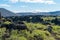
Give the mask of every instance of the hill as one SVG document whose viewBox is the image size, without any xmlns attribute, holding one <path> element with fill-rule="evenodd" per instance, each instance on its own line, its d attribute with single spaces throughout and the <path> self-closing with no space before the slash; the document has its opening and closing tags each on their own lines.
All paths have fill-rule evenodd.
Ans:
<svg viewBox="0 0 60 40">
<path fill-rule="evenodd" d="M 3 8 L 0 8 L 1 15 L 4 17 L 15 16 L 28 16 L 26 15 L 30 16 L 29 15 L 35 16 L 33 15 L 45 15 L 50 16 L 48 15 L 56 16 L 60 16 L 60 11 L 48 12 L 35 12 L 37 13 L 31 12 L 24 12 L 16 13 L 15 15 L 15 13 Z"/>
<path fill-rule="evenodd" d="M 55 11 L 53 12 L 38 12 L 34 13 L 30 12 L 21 13 L 17 13 L 18 16 L 22 16 L 33 15 L 48 15 L 46 16 L 50 15 L 55 16 L 60 16 L 60 11 Z"/>
<path fill-rule="evenodd" d="M 12 16 L 16 16 L 16 14 L 6 9 L 2 8 L 0 8 L 1 15 L 4 17 Z"/>
</svg>

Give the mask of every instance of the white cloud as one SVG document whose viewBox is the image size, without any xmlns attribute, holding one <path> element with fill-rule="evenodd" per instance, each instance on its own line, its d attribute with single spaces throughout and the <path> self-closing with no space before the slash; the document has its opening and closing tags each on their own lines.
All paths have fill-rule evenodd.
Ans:
<svg viewBox="0 0 60 40">
<path fill-rule="evenodd" d="M 16 13 L 23 12 L 34 12 L 32 13 L 41 12 L 50 12 L 47 10 L 41 10 L 37 9 L 35 10 L 14 10 L 12 11 Z"/>
<path fill-rule="evenodd" d="M 18 13 L 22 11 L 17 10 L 13 10 L 14 13 Z"/>
<path fill-rule="evenodd" d="M 45 4 L 57 4 L 53 1 L 46 1 Z"/>
<path fill-rule="evenodd" d="M 10 2 L 15 3 L 19 2 L 19 0 L 9 0 Z"/>
<path fill-rule="evenodd" d="M 35 3 L 38 2 L 36 3 L 41 2 L 42 3 L 44 1 L 40 0 L 19 0 L 22 2 L 28 2 Z"/>
<path fill-rule="evenodd" d="M 39 3 L 50 4 L 57 4 L 52 0 L 20 0 L 20 2 L 26 2 L 35 3 Z"/>
<path fill-rule="evenodd" d="M 10 7 L 10 5 L 6 4 L 0 4 L 1 7 Z"/>
<path fill-rule="evenodd" d="M 50 4 L 57 4 L 52 0 L 8 0 L 13 3 L 22 2 L 34 3 L 39 3 Z"/>
<path fill-rule="evenodd" d="M 34 13 L 39 12 L 50 12 L 47 10 L 41 10 L 38 9 L 30 11 Z"/>
</svg>

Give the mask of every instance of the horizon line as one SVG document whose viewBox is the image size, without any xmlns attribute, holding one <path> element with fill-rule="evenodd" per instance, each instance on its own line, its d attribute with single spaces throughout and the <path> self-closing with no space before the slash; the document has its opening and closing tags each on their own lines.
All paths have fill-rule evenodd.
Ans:
<svg viewBox="0 0 60 40">
<path fill-rule="evenodd" d="M 0 8 L 0 9 L 4 9 L 10 11 L 14 13 L 29 13 L 27 12 L 31 13 L 35 13 L 44 12 L 55 12 L 60 11 L 60 10 L 48 11 L 39 11 L 35 12 L 31 11 L 24 11 L 16 12 L 9 10 L 5 8 Z"/>
</svg>

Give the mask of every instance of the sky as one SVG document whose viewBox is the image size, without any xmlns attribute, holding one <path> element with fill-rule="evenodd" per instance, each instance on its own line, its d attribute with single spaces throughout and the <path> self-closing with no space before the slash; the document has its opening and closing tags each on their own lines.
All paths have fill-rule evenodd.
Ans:
<svg viewBox="0 0 60 40">
<path fill-rule="evenodd" d="M 4 8 L 11 11 L 16 13 L 21 12 L 45 12 L 56 11 L 60 11 L 60 0 L 0 0 L 0 8 Z"/>
</svg>

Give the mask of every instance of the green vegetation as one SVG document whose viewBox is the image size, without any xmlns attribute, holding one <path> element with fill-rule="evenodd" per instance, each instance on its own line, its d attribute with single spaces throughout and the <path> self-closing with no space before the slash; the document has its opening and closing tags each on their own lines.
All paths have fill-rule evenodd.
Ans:
<svg viewBox="0 0 60 40">
<path fill-rule="evenodd" d="M 11 32 L 11 33 L 10 35 L 8 30 L 6 33 L 6 28 L 5 27 L 1 28 L 0 29 L 0 40 L 56 40 L 60 40 L 60 25 L 55 24 L 54 22 L 52 23 L 51 21 L 55 19 L 55 17 L 41 17 L 43 20 L 43 22 L 47 22 L 51 24 L 52 26 L 52 33 L 51 33 L 47 30 L 48 26 L 47 27 L 48 23 L 47 25 L 40 22 L 35 22 L 37 23 L 31 22 L 23 21 L 25 25 L 26 25 L 28 30 L 24 29 L 26 30 L 21 30 L 18 32 L 17 28 L 15 31 L 14 28 Z M 11 24 L 13 23 L 10 21 L 4 21 L 3 24 L 8 24 L 6 25 Z M 10 36 L 8 37 L 2 37 L 6 34 Z M 32 19 L 31 17 L 30 19 Z M 58 18 L 59 18 L 59 17 L 58 16 Z M 5 20 L 6 20 L 6 19 L 5 18 Z M 49 21 L 48 22 L 48 20 L 49 20 Z M 5 38 L 6 39 L 4 39 L 4 38 Z"/>
</svg>

